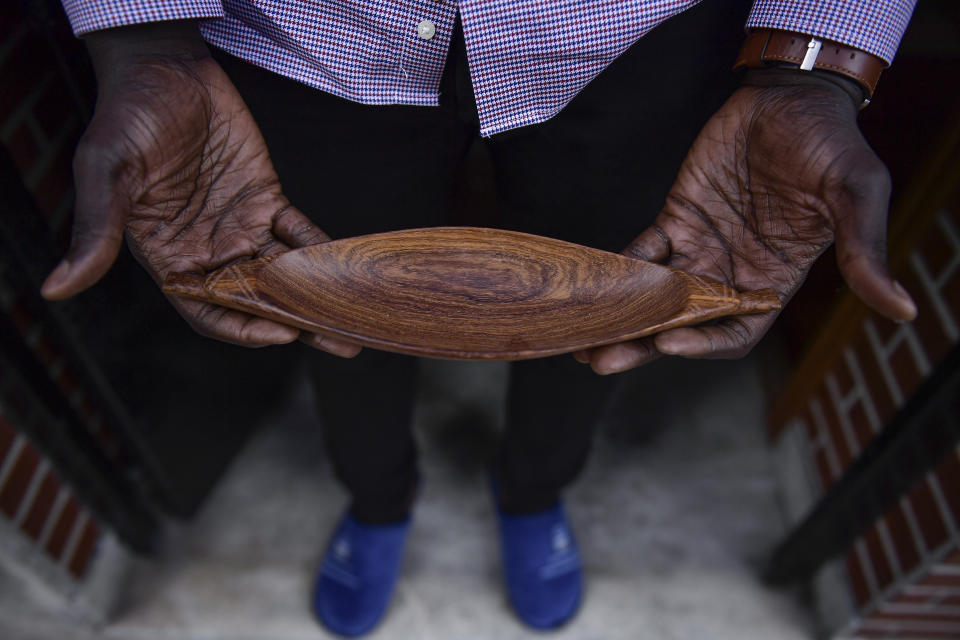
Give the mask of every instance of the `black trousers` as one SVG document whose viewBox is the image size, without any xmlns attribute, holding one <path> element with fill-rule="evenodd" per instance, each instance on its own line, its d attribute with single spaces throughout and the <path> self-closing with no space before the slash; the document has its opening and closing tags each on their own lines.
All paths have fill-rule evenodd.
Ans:
<svg viewBox="0 0 960 640">
<path fill-rule="evenodd" d="M 500 226 L 618 252 L 655 218 L 687 149 L 704 123 L 736 85 L 730 67 L 742 39 L 747 3 L 707 0 L 647 34 L 586 87 L 560 114 L 549 121 L 485 139 L 495 168 L 497 216 Z M 287 196 L 333 238 L 443 224 L 450 209 L 451 182 L 479 131 L 461 35 L 455 39 L 441 84 L 441 107 L 369 106 L 348 102 L 219 53 L 218 58 L 239 89 L 260 126 Z M 368 349 L 355 359 L 345 360 L 319 353 L 311 354 L 310 366 L 327 443 L 337 477 L 352 495 L 354 516 L 370 523 L 400 520 L 409 512 L 417 485 L 416 448 L 409 428 L 417 375 L 417 359 Z M 613 383 L 567 356 L 513 363 L 510 372 L 507 427 L 498 458 L 492 463 L 504 509 L 515 514 L 548 508 L 585 465 L 594 427 Z"/>
</svg>

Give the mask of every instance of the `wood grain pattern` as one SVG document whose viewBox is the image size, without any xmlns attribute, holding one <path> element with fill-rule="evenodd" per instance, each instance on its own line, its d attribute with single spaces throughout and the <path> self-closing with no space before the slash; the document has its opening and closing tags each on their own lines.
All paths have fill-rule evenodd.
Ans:
<svg viewBox="0 0 960 640">
<path fill-rule="evenodd" d="M 172 273 L 164 283 L 164 292 L 198 299 L 375 348 L 423 356 L 463 359 L 521 359 L 545 356 L 632 339 L 726 315 L 763 312 L 781 308 L 778 296 L 770 289 L 742 294 L 726 285 L 654 264 L 553 239 L 501 230 L 461 227 L 441 227 L 384 233 L 343 239 L 228 266 L 204 277 Z"/>
</svg>

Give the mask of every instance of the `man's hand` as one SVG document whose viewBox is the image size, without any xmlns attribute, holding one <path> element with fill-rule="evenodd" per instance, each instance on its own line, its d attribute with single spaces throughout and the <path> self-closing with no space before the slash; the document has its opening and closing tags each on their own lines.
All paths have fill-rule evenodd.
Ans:
<svg viewBox="0 0 960 640">
<path fill-rule="evenodd" d="M 101 278 L 115 261 L 125 233 L 132 253 L 159 284 L 171 271 L 204 274 L 231 263 L 330 240 L 284 197 L 262 136 L 239 94 L 205 47 L 194 22 L 176 22 L 111 29 L 87 37 L 98 80 L 99 95 L 94 117 L 82 138 L 73 161 L 77 198 L 70 251 L 43 284 L 42 293 L 47 299 L 63 299 L 84 290 Z M 198 333 L 232 343 L 251 346 L 287 343 L 299 338 L 298 329 L 217 306 L 173 297 L 169 300 Z M 302 341 L 337 355 L 349 357 L 360 351 L 358 346 L 307 333 Z"/>
<path fill-rule="evenodd" d="M 886 263 L 886 224 L 890 191 L 889 174 L 858 131 L 855 107 L 844 90 L 826 81 L 814 85 L 739 88 L 703 128 L 687 156 L 658 219 L 623 252 L 629 256 L 664 263 L 681 270 L 714 278 L 742 290 L 774 288 L 785 305 L 802 283 L 814 262 L 836 238 L 839 268 L 853 292 L 876 311 L 896 321 L 911 321 L 917 312 L 909 295 L 889 274 Z M 650 338 L 577 353 L 576 357 L 602 374 L 619 372 L 643 364 L 663 354 L 702 358 L 735 358 L 745 355 L 769 329 L 778 314 L 732 316 L 709 326 L 671 330 Z"/>
</svg>

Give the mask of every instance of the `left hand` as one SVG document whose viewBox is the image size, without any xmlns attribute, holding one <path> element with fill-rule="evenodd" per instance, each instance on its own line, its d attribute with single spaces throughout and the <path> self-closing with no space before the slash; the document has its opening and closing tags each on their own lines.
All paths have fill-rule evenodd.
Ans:
<svg viewBox="0 0 960 640">
<path fill-rule="evenodd" d="M 42 293 L 49 300 L 65 299 L 91 286 L 111 268 L 125 237 L 132 253 L 159 285 L 170 272 L 204 275 L 230 264 L 330 240 L 283 193 L 260 130 L 235 87 L 205 46 L 195 21 L 187 20 L 132 25 L 95 32 L 86 37 L 99 84 L 96 111 L 78 146 L 74 161 L 77 198 L 70 251 L 43 284 Z M 306 344 L 345 358 L 358 354 L 359 346 L 216 305 L 168 295 L 169 301 L 197 333 L 234 344 L 253 347 L 288 343 L 298 338 Z"/>
<path fill-rule="evenodd" d="M 623 253 L 631 257 L 663 263 L 683 271 L 714 278 L 743 291 L 772 287 L 785 305 L 801 285 L 814 262 L 836 238 L 839 269 L 854 293 L 869 306 L 894 321 L 911 321 L 916 315 L 915 305 L 902 286 L 891 278 L 886 262 L 886 226 L 891 182 L 886 168 L 864 140 L 856 124 L 856 108 L 842 89 L 826 81 L 819 85 L 740 87 L 706 124 L 690 150 L 654 224 L 635 239 Z M 616 373 L 644 364 L 663 354 L 697 358 L 738 358 L 749 352 L 771 326 L 779 312 L 728 317 L 712 325 L 674 329 L 652 337 L 578 352 L 575 356 L 601 374 Z"/>
</svg>

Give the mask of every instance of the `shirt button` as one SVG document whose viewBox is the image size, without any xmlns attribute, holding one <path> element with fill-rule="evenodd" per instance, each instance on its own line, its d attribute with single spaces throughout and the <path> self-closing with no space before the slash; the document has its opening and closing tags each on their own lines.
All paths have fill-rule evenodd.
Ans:
<svg viewBox="0 0 960 640">
<path fill-rule="evenodd" d="M 424 40 L 429 40 L 436 34 L 436 28 L 434 23 L 428 20 L 424 20 L 417 26 L 417 32 L 419 37 Z"/>
</svg>

